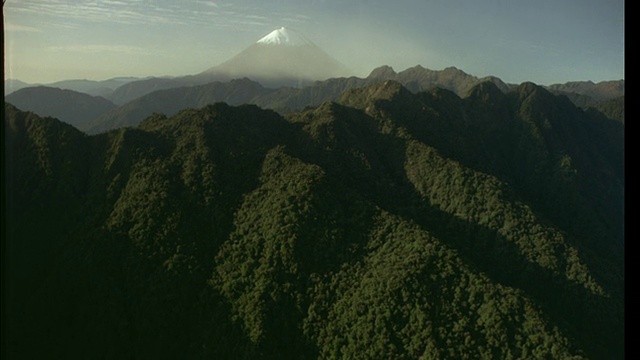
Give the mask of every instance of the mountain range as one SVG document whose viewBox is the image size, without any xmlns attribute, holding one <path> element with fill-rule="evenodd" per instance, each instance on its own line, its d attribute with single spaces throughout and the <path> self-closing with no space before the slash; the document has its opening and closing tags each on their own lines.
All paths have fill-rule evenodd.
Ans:
<svg viewBox="0 0 640 360">
<path fill-rule="evenodd" d="M 144 79 L 120 78 L 99 82 L 76 80 L 23 88 L 4 96 L 4 142 L 3 355 L 11 359 L 72 358 L 373 359 L 531 359 L 621 359 L 625 357 L 625 138 L 624 81 L 565 83 L 544 87 L 533 83 L 509 84 L 494 76 L 479 78 L 454 67 L 431 71 L 419 65 L 399 72 L 386 65 L 375 69 L 365 78 L 349 76 L 349 71 L 306 38 L 290 29 L 279 27 L 231 59 L 195 75 Z M 27 84 L 10 81 L 14 89 Z"/>
<path fill-rule="evenodd" d="M 574 93 L 588 96 L 596 102 L 606 100 L 624 95 L 624 81 L 604 81 L 596 84 L 590 81 L 575 81 L 562 84 L 553 84 L 548 87 L 550 91 L 557 93 L 562 93 L 569 94 Z"/>
<path fill-rule="evenodd" d="M 414 93 L 437 87 L 450 90 L 462 97 L 466 97 L 471 89 L 478 84 L 488 81 L 494 83 L 500 91 L 507 93 L 516 86 L 506 84 L 496 77 L 488 77 L 480 78 L 470 75 L 459 69 L 452 67 L 439 71 L 430 70 L 420 66 L 413 67 L 397 73 L 388 65 L 373 70 L 367 78 L 350 77 L 346 78 L 335 78 L 317 82 L 312 85 L 300 88 L 295 87 L 267 88 L 256 82 L 246 78 L 224 82 L 215 82 L 204 85 L 183 87 L 156 91 L 125 104 L 79 126 L 81 130 L 94 133 L 124 126 L 136 125 L 146 117 L 154 113 L 162 113 L 170 116 L 185 108 L 200 107 L 220 101 L 226 102 L 232 105 L 253 104 L 283 113 L 301 110 L 305 108 L 318 106 L 324 102 L 336 100 L 347 90 L 361 87 L 388 80 L 397 81 Z M 609 107 L 600 107 L 613 112 L 611 116 L 618 119 L 624 111 L 624 101 L 622 100 Z M 596 106 L 599 102 L 589 101 L 590 106 Z M 618 92 L 612 92 L 610 96 L 620 96 Z M 593 99 L 585 95 L 579 95 L 583 98 Z M 589 90 L 594 87 L 584 87 Z"/>
<path fill-rule="evenodd" d="M 504 93 L 516 87 L 493 76 L 478 78 L 454 67 L 437 70 L 429 70 L 419 65 L 399 72 L 388 66 L 377 67 L 366 78 L 348 77 L 349 70 L 327 54 L 307 38 L 291 29 L 282 27 L 269 33 L 229 60 L 195 75 L 139 79 L 122 77 L 103 81 L 71 80 L 49 84 L 48 87 L 76 91 L 94 96 L 100 95 L 115 104 L 117 108 L 104 101 L 68 91 L 25 89 L 7 95 L 6 100 L 25 110 L 33 111 L 42 116 L 52 116 L 72 124 L 82 130 L 93 133 L 124 126 L 136 125 L 146 117 L 157 112 L 171 116 L 184 108 L 199 107 L 221 101 L 234 105 L 249 103 L 284 113 L 317 106 L 326 101 L 338 99 L 344 91 L 388 80 L 397 81 L 414 93 L 436 87 L 450 90 L 464 98 L 475 85 L 490 80 Z M 597 83 L 579 82 L 553 85 L 547 88 L 554 93 L 566 95 L 577 105 L 584 108 L 592 107 L 602 111 L 619 120 L 624 121 L 624 80 Z M 9 91 L 28 85 L 15 80 L 5 80 L 5 86 Z M 618 101 L 608 101 L 620 97 Z"/>
<path fill-rule="evenodd" d="M 493 77 L 478 78 L 453 67 L 438 71 L 431 70 L 418 66 L 397 73 L 390 67 L 384 66 L 373 70 L 367 78 L 336 78 L 316 82 L 312 85 L 300 88 L 295 87 L 267 88 L 256 82 L 246 78 L 222 82 L 214 82 L 197 86 L 190 86 L 161 90 L 150 93 L 119 107 L 109 104 L 106 100 L 68 91 L 38 88 L 27 88 L 7 96 L 6 100 L 22 109 L 32 111 L 42 116 L 52 116 L 63 120 L 84 131 L 94 133 L 119 127 L 135 125 L 153 113 L 163 113 L 170 116 L 185 108 L 195 108 L 221 101 L 234 105 L 249 103 L 285 113 L 319 105 L 326 101 L 337 100 L 345 90 L 361 87 L 385 80 L 398 81 L 413 92 L 439 87 L 453 91 L 460 96 L 465 97 L 473 86 L 486 81 L 491 81 L 504 93 L 515 87 Z M 603 92 L 600 98 L 605 99 L 609 96 L 620 96 L 598 102 L 586 95 L 574 94 L 568 97 L 575 103 L 576 97 L 580 99 L 589 99 L 588 104 L 611 117 L 623 121 L 624 107 L 623 86 L 616 92 Z M 595 92 L 600 84 L 593 84 L 577 90 Z M 73 104 L 79 99 L 85 99 L 81 102 Z"/>
<path fill-rule="evenodd" d="M 535 358 L 624 359 L 624 125 L 594 110 L 585 111 L 564 97 L 529 82 L 506 88 L 492 78 L 467 88 L 464 98 L 451 90 L 385 80 L 346 89 L 332 101 L 284 114 L 247 104 L 236 106 L 220 103 L 180 110 L 172 116 L 154 113 L 135 126 L 88 135 L 67 124 L 5 105 L 5 117 L 7 254 L 6 312 L 3 350 L 12 358 L 223 358 L 246 359 L 386 358 L 403 359 L 462 358 Z M 245 79 L 208 85 L 232 102 L 251 86 L 256 98 L 277 92 Z M 172 88 L 165 99 L 196 98 Z M 343 86 L 340 78 L 323 82 L 325 87 Z"/>
<path fill-rule="evenodd" d="M 127 83 L 142 79 L 134 77 L 117 77 L 115 78 L 99 81 L 82 79 L 66 80 L 45 84 L 29 84 L 16 79 L 4 79 L 4 92 L 6 96 L 23 88 L 42 86 L 57 88 L 64 90 L 70 90 L 88 94 L 94 96 L 109 97 L 114 90 Z"/>
<path fill-rule="evenodd" d="M 39 87 L 27 87 L 16 91 L 6 96 L 4 100 L 22 109 L 26 109 L 35 113 L 41 116 L 49 116 L 64 120 L 66 122 L 78 128 L 84 126 L 88 119 L 92 119 L 104 114 L 118 107 L 116 105 L 102 97 L 98 96 L 93 96 L 80 92 L 69 90 L 64 90 L 53 87 L 37 86 Z"/>
<path fill-rule="evenodd" d="M 247 78 L 225 82 L 215 82 L 204 85 L 183 87 L 156 91 L 132 101 L 83 125 L 79 129 L 93 133 L 123 126 L 135 125 L 151 114 L 157 112 L 172 115 L 186 107 L 199 107 L 221 101 L 234 105 L 249 103 L 281 112 L 295 111 L 310 106 L 317 106 L 326 101 L 338 99 L 345 90 L 360 87 L 385 80 L 397 80 L 414 91 L 418 91 L 439 86 L 454 91 L 462 96 L 474 85 L 485 80 L 495 81 L 501 89 L 507 90 L 508 86 L 496 78 L 479 79 L 455 68 L 448 68 L 442 71 L 432 71 L 419 66 L 397 73 L 391 68 L 386 66 L 375 70 L 366 78 L 351 77 L 347 78 L 335 78 L 317 82 L 310 86 L 299 88 L 295 87 L 267 88 L 256 82 Z"/>
</svg>

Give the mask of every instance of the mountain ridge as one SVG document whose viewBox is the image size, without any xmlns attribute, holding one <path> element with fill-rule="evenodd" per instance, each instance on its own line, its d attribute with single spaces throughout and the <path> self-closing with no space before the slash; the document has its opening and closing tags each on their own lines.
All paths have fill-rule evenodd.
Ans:
<svg viewBox="0 0 640 360">
<path fill-rule="evenodd" d="M 625 80 L 611 80 L 609 81 L 603 81 L 596 83 L 589 81 L 573 81 L 562 84 L 553 84 L 548 87 L 551 91 L 556 91 L 562 93 L 575 93 L 591 97 L 596 102 L 606 100 L 624 95 L 625 85 Z"/>
<path fill-rule="evenodd" d="M 355 77 L 330 79 L 316 82 L 312 85 L 303 88 L 283 87 L 276 89 L 266 89 L 258 93 L 252 90 L 256 85 L 249 82 L 244 82 L 248 88 L 243 98 L 238 98 L 230 104 L 251 103 L 285 113 L 292 111 L 299 111 L 309 106 L 313 107 L 318 106 L 325 101 L 336 100 L 347 90 L 386 80 L 393 80 L 399 82 L 413 92 L 428 90 L 434 87 L 440 87 L 453 91 L 461 97 L 467 96 L 469 91 L 477 84 L 487 81 L 493 82 L 502 92 L 508 92 L 516 86 L 509 85 L 494 77 L 488 77 L 478 78 L 453 67 L 440 71 L 427 69 L 420 66 L 416 66 L 397 73 L 390 66 L 384 66 L 373 70 L 367 78 L 359 78 Z M 114 111 L 92 121 L 93 128 L 84 126 L 82 130 L 93 132 L 106 130 L 115 126 L 135 125 L 145 117 L 155 112 L 161 112 L 171 116 L 180 108 L 191 106 L 199 107 L 208 104 L 200 100 L 207 99 L 211 103 L 218 101 L 227 101 L 225 96 L 214 97 L 209 93 L 216 85 L 200 85 L 167 92 L 150 93 L 138 100 L 133 101 Z M 168 93 L 176 94 L 176 102 L 185 101 L 182 105 L 169 106 L 166 97 Z M 195 99 L 187 100 L 185 94 L 192 94 Z M 155 96 L 166 99 L 159 101 L 153 100 Z M 133 113 L 127 114 L 128 109 L 136 109 Z"/>
<path fill-rule="evenodd" d="M 304 87 L 311 84 L 315 81 L 338 77 L 346 77 L 352 74 L 343 64 L 331 57 L 304 36 L 290 29 L 282 27 L 274 30 L 226 61 L 196 74 L 177 77 L 173 79 L 152 78 L 123 85 L 110 95 L 109 99 L 120 106 L 152 91 L 184 86 L 196 86 L 215 81 L 227 81 L 237 78 L 247 77 L 259 82 L 266 87 L 278 87 L 285 86 Z M 385 74 L 384 80 L 398 80 L 414 92 L 427 89 L 437 82 L 441 86 L 449 88 L 458 86 L 463 79 L 454 79 L 455 76 L 468 76 L 455 67 L 448 67 L 439 72 L 427 73 L 421 64 L 398 73 L 384 64 L 382 68 L 373 69 L 368 78 L 375 78 Z M 596 101 L 600 101 L 616 90 L 602 90 L 606 83 L 578 85 L 576 83 L 556 84 L 550 86 L 554 91 L 570 94 L 576 94 L 589 96 L 581 101 L 590 106 L 592 96 L 597 97 Z M 513 86 L 494 76 L 488 76 L 483 79 L 494 81 L 505 91 Z M 466 92 L 470 87 L 454 90 Z M 618 86 L 612 81 L 609 87 L 614 88 Z M 443 78 L 437 79 L 441 74 Z"/>
<path fill-rule="evenodd" d="M 27 83 L 16 79 L 5 79 L 4 83 L 5 89 L 5 96 L 23 88 L 42 86 L 58 88 L 65 90 L 71 90 L 87 94 L 93 96 L 101 96 L 106 98 L 110 96 L 113 91 L 124 84 L 142 79 L 135 77 L 131 77 L 121 76 L 103 80 L 72 79 L 43 84 L 36 83 L 36 84 Z"/>
<path fill-rule="evenodd" d="M 41 86 L 37 87 L 27 87 L 16 91 L 6 96 L 5 100 L 25 110 L 31 111 L 42 116 L 50 116 L 55 117 L 72 125 L 78 128 L 82 128 L 87 122 L 116 108 L 116 105 L 101 96 L 93 96 L 80 92 L 52 87 Z"/>
<path fill-rule="evenodd" d="M 88 136 L 70 126 L 5 106 L 5 130 L 12 161 L 8 170 L 10 193 L 19 196 L 8 202 L 8 219 L 13 225 L 12 249 L 24 262 L 10 264 L 19 290 L 9 303 L 10 350 L 20 358 L 39 357 L 44 350 L 50 356 L 87 358 L 99 352 L 107 357 L 172 356 L 238 358 L 273 358 L 390 357 L 394 358 L 531 357 L 624 358 L 623 236 L 616 230 L 625 216 L 615 211 L 623 200 L 622 124 L 578 109 L 567 99 L 529 82 L 504 95 L 493 82 L 478 84 L 464 99 L 450 90 L 435 88 L 415 94 L 396 81 L 385 81 L 345 92 L 340 99 L 285 116 L 253 105 L 231 106 L 221 103 L 180 111 L 172 117 L 155 114 L 136 126 Z"/>
</svg>

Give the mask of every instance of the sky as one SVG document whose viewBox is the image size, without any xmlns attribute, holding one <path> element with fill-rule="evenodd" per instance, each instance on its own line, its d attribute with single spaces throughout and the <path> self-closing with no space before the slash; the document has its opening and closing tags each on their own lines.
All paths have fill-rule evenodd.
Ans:
<svg viewBox="0 0 640 360">
<path fill-rule="evenodd" d="M 595 82 L 624 79 L 624 0 L 322 0 L 245 0 L 241 1 L 209 0 L 6 0 L 3 7 L 4 17 L 5 77 L 32 83 L 46 83 L 69 79 L 103 80 L 121 76 L 177 76 L 195 74 L 228 60 L 274 29 L 284 26 L 299 32 L 353 71 L 354 75 L 364 77 L 377 67 L 390 64 L 397 72 L 418 64 L 433 71 L 452 66 L 478 77 L 494 75 L 509 83 L 533 82 L 541 85 L 590 80 Z"/>
</svg>

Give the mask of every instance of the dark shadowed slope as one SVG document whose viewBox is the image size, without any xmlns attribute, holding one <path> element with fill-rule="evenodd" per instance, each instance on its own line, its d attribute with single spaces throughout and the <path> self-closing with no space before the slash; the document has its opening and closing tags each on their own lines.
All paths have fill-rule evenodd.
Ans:
<svg viewBox="0 0 640 360">
<path fill-rule="evenodd" d="M 529 82 L 505 95 L 490 81 L 472 88 L 464 99 L 443 88 L 414 94 L 396 82 L 389 81 L 346 92 L 338 101 L 285 116 L 250 105 L 235 107 L 223 104 L 183 110 L 171 117 L 155 114 L 138 125 L 89 137 L 65 124 L 6 106 L 7 200 L 9 279 L 7 285 L 6 352 L 13 358 L 228 358 L 240 359 L 397 358 L 557 358 L 624 359 L 622 203 L 624 189 L 621 146 L 622 124 L 583 112 L 567 100 Z"/>
</svg>

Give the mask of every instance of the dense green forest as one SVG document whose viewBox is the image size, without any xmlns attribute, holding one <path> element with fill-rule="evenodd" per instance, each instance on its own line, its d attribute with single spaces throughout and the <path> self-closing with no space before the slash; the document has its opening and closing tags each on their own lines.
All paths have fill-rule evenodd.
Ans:
<svg viewBox="0 0 640 360">
<path fill-rule="evenodd" d="M 624 125 L 593 109 L 587 111 L 528 82 L 505 94 L 491 81 L 475 86 L 465 98 L 440 88 L 414 94 L 393 80 L 346 91 L 338 101 L 283 116 L 253 105 L 231 106 L 221 103 L 197 109 L 185 109 L 170 118 L 154 113 L 137 126 L 89 136 L 53 118 L 41 118 L 7 104 L 4 110 L 5 148 L 6 239 L 3 256 L 4 276 L 3 352 L 11 359 L 161 359 L 168 358 L 261 359 L 624 359 Z"/>
</svg>

